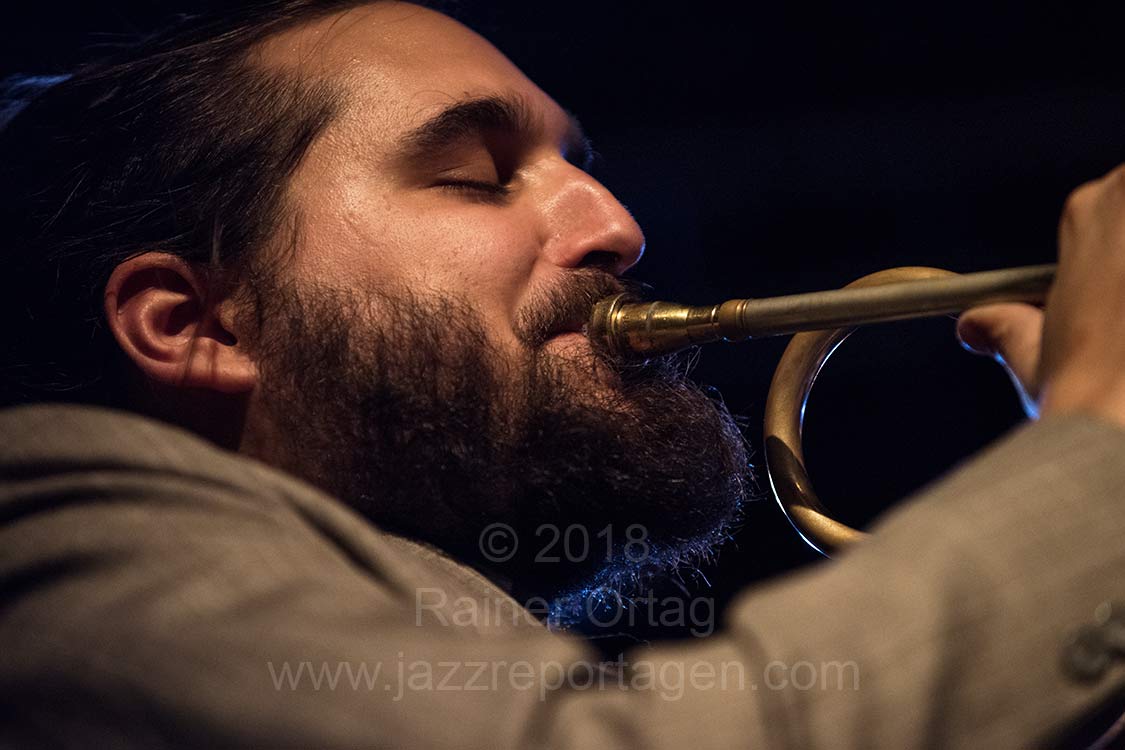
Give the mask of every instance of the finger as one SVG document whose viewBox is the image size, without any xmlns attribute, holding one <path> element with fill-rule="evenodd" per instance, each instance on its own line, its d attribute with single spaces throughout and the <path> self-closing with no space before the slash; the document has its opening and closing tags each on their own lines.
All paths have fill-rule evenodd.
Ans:
<svg viewBox="0 0 1125 750">
<path fill-rule="evenodd" d="M 1038 375 L 1044 316 L 1043 310 L 1030 305 L 1018 303 L 999 303 L 972 308 L 958 317 L 957 334 L 963 346 L 976 353 L 1000 358 L 1018 384 L 1032 399 L 1036 398 L 1039 390 Z"/>
</svg>

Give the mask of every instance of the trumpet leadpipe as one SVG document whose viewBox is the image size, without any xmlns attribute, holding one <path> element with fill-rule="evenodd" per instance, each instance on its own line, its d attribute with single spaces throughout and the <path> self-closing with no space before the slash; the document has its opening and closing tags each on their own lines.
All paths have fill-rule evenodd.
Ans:
<svg viewBox="0 0 1125 750">
<path fill-rule="evenodd" d="M 650 356 L 672 352 L 687 347 L 719 341 L 738 341 L 815 330 L 856 327 L 862 325 L 958 313 L 971 307 L 1000 302 L 1042 303 L 1054 278 L 1056 265 L 1048 264 L 887 283 L 871 286 L 753 299 L 736 299 L 709 306 L 693 306 L 661 301 L 638 301 L 623 293 L 597 302 L 587 327 L 587 335 L 616 354 Z"/>
</svg>

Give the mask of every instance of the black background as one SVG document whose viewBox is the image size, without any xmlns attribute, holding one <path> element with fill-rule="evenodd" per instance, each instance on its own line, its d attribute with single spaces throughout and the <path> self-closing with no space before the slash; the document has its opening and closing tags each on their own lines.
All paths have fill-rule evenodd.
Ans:
<svg viewBox="0 0 1125 750">
<path fill-rule="evenodd" d="M 1125 161 L 1125 59 L 1120 42 L 1125 14 L 1113 4 L 908 3 L 881 1 L 816 5 L 797 3 L 696 4 L 499 2 L 462 4 L 458 14 L 489 37 L 549 93 L 580 117 L 603 158 L 595 174 L 630 208 L 647 232 L 649 252 L 635 275 L 655 286 L 659 297 L 699 303 L 838 287 L 863 274 L 893 265 L 935 265 L 963 272 L 1054 261 L 1057 217 L 1068 191 Z M 1022 418 L 1016 398 L 998 365 L 960 350 L 949 319 L 866 328 L 840 349 L 826 368 L 807 406 L 806 445 L 810 470 L 822 499 L 846 521 L 862 524 L 1000 435 Z M 148 28 L 193 5 L 133 1 L 101 4 L 24 6 L 7 11 L 0 47 L 0 72 L 64 72 L 89 43 Z M 688 595 L 713 597 L 721 604 L 744 585 L 820 559 L 795 536 L 771 497 L 748 507 L 745 526 L 701 578 L 689 580 Z M 744 416 L 765 492 L 760 426 L 770 374 L 786 342 L 771 340 L 705 350 L 697 371 L 700 380 L 718 386 L 733 411 Z M 637 627 L 629 636 L 682 635 L 682 629 Z"/>
</svg>

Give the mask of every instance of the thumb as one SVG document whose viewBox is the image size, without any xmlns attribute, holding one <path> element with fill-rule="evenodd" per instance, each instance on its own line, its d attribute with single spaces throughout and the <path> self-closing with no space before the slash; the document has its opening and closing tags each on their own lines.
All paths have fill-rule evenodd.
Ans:
<svg viewBox="0 0 1125 750">
<path fill-rule="evenodd" d="M 957 334 L 964 348 L 979 354 L 997 357 L 1005 367 L 1023 397 L 1025 410 L 1032 416 L 1035 411 L 1034 402 L 1038 396 L 1039 388 L 1038 375 L 1044 315 L 1042 310 L 1031 305 L 1019 303 L 996 303 L 969 309 L 958 318 Z"/>
</svg>

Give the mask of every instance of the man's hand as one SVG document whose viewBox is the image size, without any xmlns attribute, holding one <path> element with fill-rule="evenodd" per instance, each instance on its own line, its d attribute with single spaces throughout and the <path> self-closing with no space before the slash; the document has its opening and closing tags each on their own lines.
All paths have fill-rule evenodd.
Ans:
<svg viewBox="0 0 1125 750">
<path fill-rule="evenodd" d="M 958 320 L 958 334 L 967 349 L 996 357 L 1004 364 L 1024 397 L 1025 408 L 1031 416 L 1077 412 L 1090 413 L 1125 425 L 1125 165 L 1095 181 L 1082 185 L 1068 197 L 1059 226 L 1059 269 L 1044 310 L 1022 304 L 985 305 L 965 312 Z"/>
</svg>

